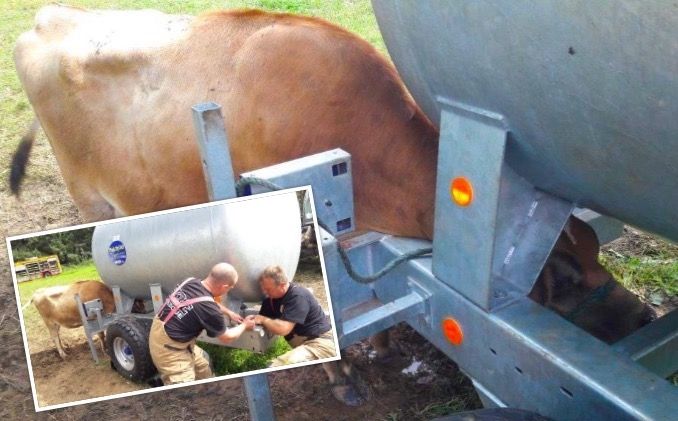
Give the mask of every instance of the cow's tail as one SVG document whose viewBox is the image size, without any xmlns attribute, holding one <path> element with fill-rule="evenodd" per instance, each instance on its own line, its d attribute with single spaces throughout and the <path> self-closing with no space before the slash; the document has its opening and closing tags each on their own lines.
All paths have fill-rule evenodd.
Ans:
<svg viewBox="0 0 678 421">
<path fill-rule="evenodd" d="M 21 184 L 24 177 L 27 163 L 37 132 L 40 127 L 40 124 L 36 116 L 27 132 L 22 138 L 17 149 L 13 155 L 10 174 L 10 187 L 12 194 L 19 196 Z"/>
<path fill-rule="evenodd" d="M 22 312 L 24 312 L 28 306 L 30 306 L 33 302 L 33 298 L 31 297 L 27 303 L 23 306 L 22 307 Z"/>
</svg>

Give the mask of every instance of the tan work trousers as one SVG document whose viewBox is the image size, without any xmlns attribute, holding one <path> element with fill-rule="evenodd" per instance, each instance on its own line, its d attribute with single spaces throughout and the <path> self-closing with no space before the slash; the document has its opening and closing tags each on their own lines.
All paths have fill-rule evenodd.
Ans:
<svg viewBox="0 0 678 421">
<path fill-rule="evenodd" d="M 161 376 L 164 385 L 186 382 L 213 377 L 212 371 L 202 349 L 195 344 L 195 339 L 189 342 L 179 342 L 172 339 L 168 336 L 164 328 L 164 323 L 155 317 L 153 321 L 149 337 L 149 346 L 150 352 L 153 362 Z"/>
<path fill-rule="evenodd" d="M 325 358 L 334 357 L 336 353 L 332 331 L 330 330 L 319 337 L 309 340 L 305 337 L 301 336 L 294 336 L 288 343 L 294 348 L 282 355 L 272 360 L 268 367 L 276 367 L 284 365 L 309 361 Z"/>
</svg>

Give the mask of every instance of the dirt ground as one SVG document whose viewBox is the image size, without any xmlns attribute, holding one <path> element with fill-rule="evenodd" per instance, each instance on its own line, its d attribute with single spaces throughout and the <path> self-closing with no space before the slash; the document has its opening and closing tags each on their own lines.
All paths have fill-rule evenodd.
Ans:
<svg viewBox="0 0 678 421">
<path fill-rule="evenodd" d="M 26 322 L 26 329 L 38 404 L 42 407 L 141 390 L 149 389 L 148 385 L 131 382 L 116 374 L 110 367 L 110 359 L 102 350 L 99 342 L 95 339 L 95 344 L 100 361 L 97 365 L 94 361 L 82 329 L 61 329 L 60 334 L 68 358 L 65 362 L 60 359 L 42 321 L 38 320 L 32 324 Z M 312 289 L 324 309 L 328 309 L 326 293 L 318 259 L 314 263 L 301 266 L 295 277 L 295 281 Z M 73 382 L 73 378 L 96 379 L 96 381 Z M 24 311 L 34 311 L 31 307 Z"/>
</svg>

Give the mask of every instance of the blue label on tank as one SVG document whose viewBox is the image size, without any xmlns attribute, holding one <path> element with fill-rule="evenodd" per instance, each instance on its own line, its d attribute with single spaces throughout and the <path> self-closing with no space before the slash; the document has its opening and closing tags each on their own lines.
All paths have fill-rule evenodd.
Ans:
<svg viewBox="0 0 678 421">
<path fill-rule="evenodd" d="M 108 248 L 108 255 L 112 262 L 116 265 L 121 265 L 125 263 L 126 259 L 126 250 L 124 244 L 120 241 L 116 240 L 111 243 Z"/>
</svg>

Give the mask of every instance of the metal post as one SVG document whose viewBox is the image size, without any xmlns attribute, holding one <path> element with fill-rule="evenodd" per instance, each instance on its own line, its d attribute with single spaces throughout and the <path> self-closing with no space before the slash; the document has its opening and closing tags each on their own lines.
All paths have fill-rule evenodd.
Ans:
<svg viewBox="0 0 678 421">
<path fill-rule="evenodd" d="M 192 107 L 194 124 L 200 150 L 209 200 L 214 201 L 236 197 L 235 183 L 227 136 L 225 129 L 220 105 L 210 102 L 198 104 Z"/>
<path fill-rule="evenodd" d="M 244 384 L 247 396 L 251 420 L 256 421 L 272 420 L 275 419 L 273 412 L 268 376 L 265 374 L 256 374 L 258 375 L 249 376 L 244 378 Z"/>
<path fill-rule="evenodd" d="M 93 343 L 92 338 L 92 333 L 88 323 L 88 319 L 84 311 L 82 303 L 79 294 L 75 294 L 74 298 L 76 302 L 78 308 L 82 323 L 90 349 L 93 358 L 98 365 L 99 362 L 98 355 Z"/>
<path fill-rule="evenodd" d="M 227 138 L 221 113 L 221 106 L 214 103 L 204 103 L 193 106 L 193 116 L 208 192 L 209 201 L 221 200 L 236 197 L 235 183 Z M 267 375 L 263 373 L 245 377 L 244 382 L 247 394 L 251 419 L 256 420 L 275 420 Z"/>
</svg>

